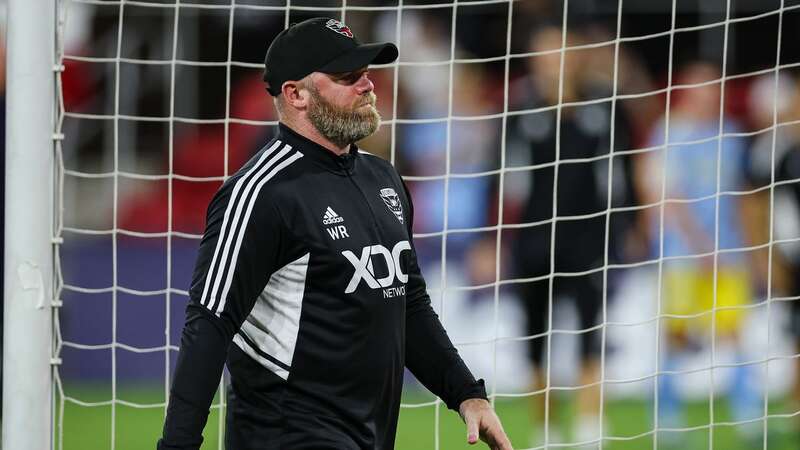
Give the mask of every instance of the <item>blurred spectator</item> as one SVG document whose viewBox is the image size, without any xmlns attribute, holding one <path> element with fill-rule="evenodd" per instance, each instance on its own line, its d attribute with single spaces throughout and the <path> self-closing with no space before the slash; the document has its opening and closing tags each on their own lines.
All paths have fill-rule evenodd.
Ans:
<svg viewBox="0 0 800 450">
<path fill-rule="evenodd" d="M 404 118 L 439 117 L 446 115 L 450 84 L 448 68 L 441 64 L 451 60 L 450 35 L 441 22 L 430 12 L 412 10 L 403 14 L 401 39 L 397 46 L 402 49 L 399 57 L 401 62 L 411 62 L 419 65 L 401 67 L 399 80 L 400 86 L 403 90 L 403 100 L 410 107 Z M 393 14 L 385 14 L 379 23 L 376 32 L 378 39 L 393 40 L 396 20 Z M 425 63 L 432 63 L 427 67 Z"/>
<path fill-rule="evenodd" d="M 768 286 L 772 283 L 771 298 L 787 297 L 790 311 L 789 330 L 794 340 L 795 353 L 800 353 L 800 272 L 800 244 L 797 240 L 800 235 L 800 129 L 796 123 L 786 124 L 800 119 L 800 87 L 796 78 L 787 71 L 782 71 L 776 82 L 774 73 L 763 75 L 756 80 L 751 88 L 749 102 L 752 123 L 760 130 L 775 130 L 760 134 L 751 147 L 748 156 L 748 171 L 752 188 L 764 188 L 755 193 L 749 205 L 747 225 L 751 245 L 780 241 L 785 241 L 774 246 L 773 257 L 770 274 L 769 253 L 767 249 L 757 252 L 753 270 L 760 296 L 766 297 Z M 795 377 L 794 400 L 800 404 L 800 377 Z M 772 190 L 768 187 L 773 181 L 774 175 L 774 204 L 769 204 Z M 800 360 L 795 359 L 795 364 L 800 372 Z M 774 231 L 770 242 L 770 224 Z"/>
<path fill-rule="evenodd" d="M 745 306 L 749 304 L 752 296 L 747 261 L 742 252 L 726 252 L 713 255 L 716 250 L 744 248 L 742 209 L 739 196 L 718 193 L 742 190 L 745 186 L 744 162 L 746 143 L 742 137 L 719 137 L 720 132 L 733 133 L 741 128 L 731 117 L 724 117 L 724 128 L 720 129 L 720 73 L 715 64 L 695 62 L 686 66 L 678 76 L 678 83 L 695 86 L 673 91 L 669 123 L 664 119 L 654 128 L 649 145 L 660 148 L 640 154 L 638 179 L 642 197 L 646 204 L 663 203 L 663 230 L 659 206 L 648 208 L 645 213 L 652 258 L 664 257 L 663 278 L 662 314 L 688 316 L 664 320 L 667 336 L 661 371 L 687 370 L 680 363 L 682 354 L 702 344 L 701 339 L 709 335 L 713 320 L 716 333 L 710 337 L 737 346 L 736 364 L 744 360 L 738 341 Z M 738 421 L 758 418 L 761 397 L 751 387 L 752 367 L 735 365 L 731 394 L 732 415 Z M 678 375 L 660 375 L 658 385 L 659 425 L 670 428 L 685 426 L 682 402 L 676 384 Z M 667 433 L 664 439 L 669 443 L 683 446 L 686 433 Z M 747 436 L 756 442 L 758 436 L 754 433 Z M 666 190 L 662 196 L 662 183 Z"/>
<path fill-rule="evenodd" d="M 584 387 L 577 391 L 578 412 L 574 440 L 583 441 L 600 438 L 599 404 L 600 390 L 595 384 L 599 379 L 600 367 L 598 334 L 589 330 L 596 325 L 603 298 L 602 272 L 594 271 L 587 275 L 554 276 L 551 293 L 548 274 L 581 272 L 602 267 L 606 249 L 604 212 L 609 202 L 608 158 L 595 158 L 610 153 L 611 130 L 615 130 L 616 148 L 628 148 L 623 113 L 617 112 L 617 122 L 612 126 L 611 101 L 583 105 L 547 108 L 513 117 L 509 122 L 508 153 L 512 164 L 535 165 L 526 175 L 526 190 L 510 189 L 511 201 L 521 203 L 522 223 L 534 225 L 520 229 L 514 246 L 516 277 L 538 277 L 538 280 L 519 284 L 519 294 L 527 312 L 527 334 L 536 338 L 529 340 L 529 355 L 534 365 L 534 389 L 538 391 L 546 387 L 548 337 L 542 335 L 553 327 L 548 322 L 550 303 L 568 296 L 574 300 L 579 319 L 581 355 L 579 384 Z M 562 29 L 558 26 L 545 26 L 533 32 L 530 38 L 530 51 L 545 52 L 530 59 L 529 74 L 513 85 L 514 110 L 540 108 L 592 98 L 607 98 L 611 96 L 610 80 L 595 77 L 586 53 L 568 50 L 564 55 L 564 73 L 561 72 Z M 583 37 L 573 30 L 565 34 L 568 47 L 579 44 Z M 534 399 L 534 409 L 542 420 L 545 406 L 543 394 Z M 549 442 L 558 442 L 560 431 L 551 427 Z M 618 187 L 611 192 L 612 197 L 625 190 Z M 557 166 L 557 186 L 553 183 Z M 592 214 L 596 216 L 573 218 Z M 560 122 L 560 135 L 556 128 Z"/>
<path fill-rule="evenodd" d="M 451 81 L 449 71 L 439 66 L 409 70 L 401 80 L 403 92 L 408 98 L 404 113 L 411 119 L 430 119 L 398 128 L 398 162 L 403 168 L 403 175 L 431 177 L 408 183 L 415 202 L 415 232 L 442 232 L 447 208 L 447 230 L 464 229 L 487 226 L 492 209 L 490 200 L 495 177 L 479 173 L 495 168 L 497 159 L 496 130 L 498 120 L 453 121 L 448 124 L 448 106 L 452 95 L 452 116 L 473 117 L 488 113 L 494 106 L 487 92 L 493 84 L 481 65 L 475 64 L 459 64 L 454 66 Z M 450 60 L 449 35 L 434 20 L 421 14 L 409 14 L 408 18 L 404 17 L 404 26 L 421 31 L 404 37 L 413 41 L 421 39 L 400 57 L 404 60 L 434 62 Z M 446 256 L 453 271 L 462 271 L 468 263 L 463 260 L 479 236 L 478 232 L 469 231 L 448 234 Z M 422 262 L 437 265 L 442 259 L 439 240 L 417 240 L 416 245 Z M 467 175 L 466 177 L 450 176 L 453 174 Z"/>
<path fill-rule="evenodd" d="M 443 177 L 447 171 L 449 158 L 449 174 L 474 174 L 491 169 L 495 162 L 495 124 L 487 120 L 465 122 L 452 122 L 448 145 L 448 122 L 426 123 L 407 128 L 408 133 L 401 137 L 405 147 L 402 153 L 411 175 L 443 176 L 439 179 L 414 183 L 411 187 L 415 200 L 417 230 L 421 232 L 441 231 L 444 227 L 445 197 L 445 186 L 447 186 L 447 226 L 448 230 L 480 227 L 487 225 L 491 207 L 490 201 L 494 180 L 491 175 L 479 175 L 464 177 L 451 177 L 446 183 Z M 481 86 L 486 86 L 485 75 L 476 65 L 465 65 L 456 70 L 454 83 L 462 89 L 454 88 L 454 94 L 459 96 L 459 108 L 454 110 L 454 115 L 473 116 L 486 112 L 486 98 L 479 93 Z M 475 231 L 448 235 L 448 258 L 458 262 L 478 235 Z M 472 92 L 465 92 L 469 86 Z"/>
</svg>

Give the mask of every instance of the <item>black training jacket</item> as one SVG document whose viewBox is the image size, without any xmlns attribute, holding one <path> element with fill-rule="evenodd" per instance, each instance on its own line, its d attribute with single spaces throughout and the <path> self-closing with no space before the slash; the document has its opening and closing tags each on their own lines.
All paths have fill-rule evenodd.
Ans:
<svg viewBox="0 0 800 450">
<path fill-rule="evenodd" d="M 410 196 L 395 169 L 387 161 L 352 147 L 348 154 L 338 156 L 281 124 L 277 137 L 223 184 L 208 207 L 206 230 L 199 249 L 163 435 L 157 449 L 199 449 L 209 410 L 226 359 L 231 378 L 227 416 L 226 443 L 228 450 L 273 449 L 393 449 L 405 366 L 452 410 L 467 398 L 486 397 L 482 380 L 475 380 L 451 343 L 430 304 L 411 237 L 413 211 Z"/>
</svg>

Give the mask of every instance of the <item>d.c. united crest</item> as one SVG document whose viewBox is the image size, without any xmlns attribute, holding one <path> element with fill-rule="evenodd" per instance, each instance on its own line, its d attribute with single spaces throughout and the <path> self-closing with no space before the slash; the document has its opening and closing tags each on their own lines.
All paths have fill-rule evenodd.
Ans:
<svg viewBox="0 0 800 450">
<path fill-rule="evenodd" d="M 326 22 L 326 27 L 338 33 L 353 39 L 353 34 L 349 28 L 343 23 L 335 19 L 331 19 Z"/>
<path fill-rule="evenodd" d="M 402 208 L 399 198 L 397 194 L 393 188 L 384 188 L 380 190 L 380 195 L 384 202 L 387 206 L 390 211 L 394 213 L 394 214 L 400 222 L 400 223 L 404 223 Z"/>
</svg>

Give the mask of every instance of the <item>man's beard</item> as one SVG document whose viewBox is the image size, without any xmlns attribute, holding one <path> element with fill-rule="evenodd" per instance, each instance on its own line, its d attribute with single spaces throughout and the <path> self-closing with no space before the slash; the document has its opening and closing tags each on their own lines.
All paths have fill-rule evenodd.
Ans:
<svg viewBox="0 0 800 450">
<path fill-rule="evenodd" d="M 308 117 L 313 126 L 326 138 L 339 147 L 344 147 L 372 135 L 378 129 L 381 119 L 375 107 L 376 97 L 374 93 L 370 92 L 362 96 L 358 105 L 354 108 L 340 107 L 329 102 L 320 95 L 319 91 L 313 86 L 307 86 L 311 96 L 311 102 L 308 109 Z M 373 107 L 365 108 L 359 107 L 368 103 Z"/>
</svg>

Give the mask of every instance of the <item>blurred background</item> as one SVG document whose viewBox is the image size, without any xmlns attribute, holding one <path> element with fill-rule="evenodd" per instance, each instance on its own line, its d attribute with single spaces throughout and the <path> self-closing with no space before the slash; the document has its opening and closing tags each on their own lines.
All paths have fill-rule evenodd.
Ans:
<svg viewBox="0 0 800 450">
<path fill-rule="evenodd" d="M 800 437 L 800 298 L 800 0 L 494 0 L 451 3 L 434 0 L 165 0 L 129 1 L 73 0 L 63 2 L 63 244 L 60 248 L 63 307 L 60 314 L 59 439 L 67 449 L 152 448 L 161 429 L 166 391 L 183 323 L 186 293 L 209 201 L 225 177 L 231 175 L 275 133 L 276 115 L 261 79 L 265 49 L 286 24 L 317 16 L 342 18 L 362 42 L 391 40 L 400 48 L 399 63 L 371 69 L 384 125 L 360 146 L 393 162 L 407 182 L 415 203 L 415 241 L 435 308 L 473 373 L 484 379 L 516 448 L 570 447 L 618 449 L 794 449 Z M 397 449 L 465 448 L 462 424 L 408 375 Z M 221 448 L 219 405 L 208 424 L 204 448 Z"/>
</svg>

